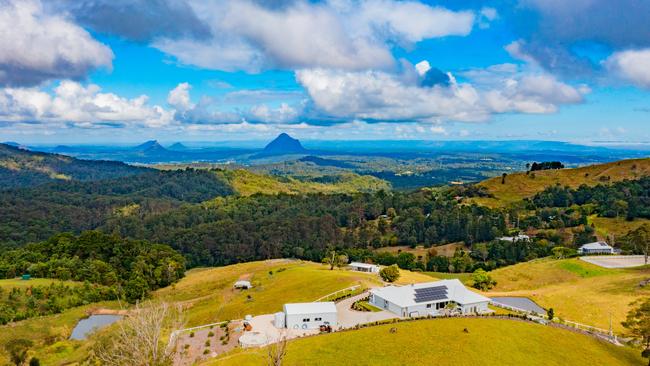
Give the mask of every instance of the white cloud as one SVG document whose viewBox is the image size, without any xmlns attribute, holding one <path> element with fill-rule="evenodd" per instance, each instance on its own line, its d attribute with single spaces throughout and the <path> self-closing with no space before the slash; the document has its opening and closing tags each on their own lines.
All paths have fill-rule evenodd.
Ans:
<svg viewBox="0 0 650 366">
<path fill-rule="evenodd" d="M 333 0 L 317 3 L 299 0 L 280 8 L 270 8 L 248 0 L 231 0 L 216 2 L 197 1 L 191 3 L 196 14 L 212 27 L 213 38 L 198 41 L 191 38 L 179 39 L 157 39 L 153 45 L 178 59 L 181 63 L 195 65 L 205 68 L 231 71 L 240 70 L 255 72 L 270 68 L 286 68 L 290 69 L 319 67 L 351 70 L 374 69 L 388 69 L 396 65 L 390 48 L 397 44 L 406 45 L 426 39 L 454 35 L 466 35 L 471 32 L 474 21 L 474 13 L 467 11 L 454 12 L 440 7 L 433 7 L 414 1 L 374 0 Z"/>
<path fill-rule="evenodd" d="M 285 103 L 281 103 L 279 107 L 275 108 L 270 108 L 265 104 L 253 106 L 248 114 L 247 119 L 254 122 L 271 123 L 289 123 L 295 121 L 299 116 L 299 111 Z"/>
<path fill-rule="evenodd" d="M 650 89 L 650 48 L 646 48 L 647 49 L 621 51 L 613 54 L 605 61 L 606 67 L 620 77 L 640 87 Z"/>
<path fill-rule="evenodd" d="M 167 102 L 178 110 L 187 110 L 193 107 L 193 105 L 190 101 L 190 96 L 189 91 L 191 88 L 190 84 L 186 82 L 183 83 L 179 83 L 173 90 L 171 90 L 168 94 Z"/>
<path fill-rule="evenodd" d="M 581 103 L 584 94 L 590 91 L 586 88 L 577 88 L 561 82 L 547 74 L 530 74 L 513 71 L 507 66 L 473 72 L 481 77 L 481 82 L 474 86 L 471 82 L 459 83 L 450 75 L 451 85 L 447 87 L 438 85 L 431 87 L 422 87 L 396 75 L 378 71 L 355 72 L 320 69 L 307 69 L 296 72 L 297 81 L 304 86 L 317 109 L 327 115 L 339 118 L 354 118 L 364 120 L 437 122 L 442 120 L 453 121 L 478 122 L 488 120 L 493 113 L 551 113 L 557 111 L 559 105 Z"/>
<path fill-rule="evenodd" d="M 144 95 L 131 99 L 124 98 L 112 93 L 101 93 L 99 87 L 93 84 L 85 86 L 73 81 L 61 81 L 51 95 L 36 88 L 8 88 L 0 89 L 0 119 L 6 122 L 20 123 L 25 122 L 36 122 L 46 124 L 71 124 L 78 127 L 121 126 L 127 124 L 141 125 L 149 127 L 160 127 L 170 124 L 173 119 L 173 114 L 159 106 L 151 106 L 147 104 L 148 97 Z"/>
<path fill-rule="evenodd" d="M 88 32 L 62 17 L 45 13 L 39 1 L 35 0 L 6 0 L 0 2 L 0 52 L 0 85 L 25 86 L 35 85 L 47 80 L 61 78 L 83 78 L 92 70 L 99 67 L 111 67 L 113 53 L 108 47 L 94 40 Z"/>
</svg>

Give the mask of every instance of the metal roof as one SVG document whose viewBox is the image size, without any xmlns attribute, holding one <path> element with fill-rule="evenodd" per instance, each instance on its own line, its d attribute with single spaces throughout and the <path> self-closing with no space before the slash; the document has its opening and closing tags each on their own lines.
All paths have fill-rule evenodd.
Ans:
<svg viewBox="0 0 650 366">
<path fill-rule="evenodd" d="M 310 303 L 289 303 L 284 305 L 284 312 L 288 315 L 306 314 L 327 313 L 336 313 L 337 311 L 336 307 L 334 302 L 312 302 Z"/>
<path fill-rule="evenodd" d="M 390 286 L 372 289 L 370 291 L 383 299 L 402 307 L 409 307 L 430 302 L 451 301 L 461 304 L 471 304 L 490 301 L 490 299 L 484 296 L 469 290 L 457 279 L 451 279 L 425 283 L 403 286 Z M 436 294 L 433 295 L 434 299 L 424 301 L 420 294 L 423 292 L 431 291 Z M 442 287 L 446 287 L 446 291 L 442 291 Z"/>
<path fill-rule="evenodd" d="M 369 269 L 373 268 L 377 268 L 378 266 L 374 264 L 363 263 L 359 262 L 353 262 L 348 265 L 350 266 L 363 268 L 367 268 Z"/>
</svg>

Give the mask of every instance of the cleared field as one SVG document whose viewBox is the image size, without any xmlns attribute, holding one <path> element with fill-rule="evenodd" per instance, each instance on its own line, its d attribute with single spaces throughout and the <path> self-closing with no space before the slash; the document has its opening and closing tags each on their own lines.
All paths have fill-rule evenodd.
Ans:
<svg viewBox="0 0 650 366">
<path fill-rule="evenodd" d="M 650 220 L 647 219 L 637 218 L 632 221 L 628 221 L 623 218 L 612 218 L 598 217 L 593 215 L 588 218 L 588 223 L 594 225 L 598 238 L 604 240 L 610 240 L 610 237 L 618 238 L 626 234 L 630 231 L 634 230 L 645 224 L 650 224 Z"/>
<path fill-rule="evenodd" d="M 428 275 L 424 272 L 414 272 L 407 270 L 400 269 L 400 276 L 396 282 L 395 280 L 395 284 L 400 285 L 404 285 L 416 283 L 428 282 L 435 281 L 435 279 Z"/>
<path fill-rule="evenodd" d="M 626 269 L 613 269 L 603 268 L 574 258 L 562 260 L 542 259 L 501 268 L 491 272 L 492 277 L 497 281 L 497 286 L 486 296 L 523 296 L 528 297 L 545 308 L 553 308 L 559 318 L 575 321 L 605 329 L 609 328 L 610 313 L 614 332 L 622 332 L 624 329 L 621 324 L 630 308 L 630 303 L 642 296 L 650 296 L 650 286 L 640 287 L 638 283 L 650 277 L 650 266 Z"/>
<path fill-rule="evenodd" d="M 592 186 L 601 183 L 608 183 L 620 181 L 626 179 L 636 179 L 650 174 L 650 159 L 636 159 L 624 160 L 610 163 L 593 165 L 572 169 L 548 170 L 532 172 L 528 175 L 524 172 L 509 174 L 505 180 L 505 184 L 501 184 L 501 177 L 497 177 L 486 180 L 477 185 L 487 188 L 489 192 L 493 194 L 495 198 L 474 198 L 469 201 L 492 207 L 501 207 L 533 195 L 552 185 L 559 184 L 564 186 L 577 187 L 583 184 Z"/>
<path fill-rule="evenodd" d="M 640 365 L 644 363 L 638 351 L 601 342 L 587 336 L 551 327 L 517 321 L 483 318 L 458 318 L 427 320 L 393 324 L 294 340 L 289 343 L 283 365 L 496 365 Z M 234 365 L 241 366 L 266 364 L 266 349 L 257 349 L 238 352 L 207 362 L 202 365 Z M 389 332 L 394 326 L 396 333 Z"/>
<path fill-rule="evenodd" d="M 643 255 L 629 255 L 624 256 L 591 256 L 581 257 L 580 259 L 587 262 L 606 268 L 629 268 L 642 266 L 647 264 Z"/>
<path fill-rule="evenodd" d="M 458 279 L 462 282 L 465 283 L 470 280 L 472 274 L 470 273 L 456 273 L 436 272 L 422 272 L 425 274 L 431 277 L 433 277 L 433 279 Z"/>
<path fill-rule="evenodd" d="M 19 278 L 13 279 L 4 279 L 0 280 L 0 288 L 14 288 L 12 287 L 23 288 L 33 286 L 48 286 L 54 283 L 58 284 L 61 283 L 69 285 L 82 285 L 83 283 L 71 281 L 64 281 L 51 279 L 39 278 L 33 278 L 29 280 L 23 280 Z"/>
<path fill-rule="evenodd" d="M 377 252 L 387 252 L 396 255 L 402 252 L 412 253 L 417 258 L 419 257 L 426 258 L 430 249 L 434 249 L 437 255 L 449 257 L 453 257 L 454 254 L 457 248 L 465 249 L 465 245 L 462 243 L 451 243 L 445 245 L 430 247 L 432 248 L 426 248 L 423 246 L 417 246 L 414 248 L 407 246 L 403 246 L 385 247 L 376 249 Z"/>
<path fill-rule="evenodd" d="M 358 285 L 380 284 L 379 276 L 375 275 L 339 269 L 331 270 L 326 266 L 312 262 L 281 260 L 266 261 L 238 264 L 226 267 L 197 269 L 189 271 L 184 279 L 175 285 L 155 292 L 154 297 L 168 301 L 183 302 L 187 307 L 186 313 L 189 326 L 211 323 L 222 320 L 240 319 L 248 314 L 257 315 L 281 311 L 283 303 L 313 301 L 318 298 L 350 286 Z M 231 287 L 237 279 L 246 279 L 252 282 L 253 288 L 249 290 L 236 290 Z"/>
</svg>

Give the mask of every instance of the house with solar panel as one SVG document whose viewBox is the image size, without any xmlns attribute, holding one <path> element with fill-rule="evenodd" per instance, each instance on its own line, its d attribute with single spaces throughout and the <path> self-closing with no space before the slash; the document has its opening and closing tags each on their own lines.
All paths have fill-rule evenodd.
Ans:
<svg viewBox="0 0 650 366">
<path fill-rule="evenodd" d="M 439 316 L 449 313 L 451 309 L 462 314 L 472 314 L 490 312 L 488 306 L 490 299 L 467 289 L 457 278 L 439 281 L 402 286 L 389 286 L 371 289 L 369 302 L 379 308 L 387 310 L 401 317 Z"/>
</svg>

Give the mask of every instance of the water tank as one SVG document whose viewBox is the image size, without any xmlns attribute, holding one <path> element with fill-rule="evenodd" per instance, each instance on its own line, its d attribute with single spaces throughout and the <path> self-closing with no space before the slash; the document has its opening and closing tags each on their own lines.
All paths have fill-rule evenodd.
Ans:
<svg viewBox="0 0 650 366">
<path fill-rule="evenodd" d="M 274 314 L 274 325 L 278 328 L 284 328 L 285 326 L 285 313 L 283 312 L 279 312 Z"/>
</svg>

